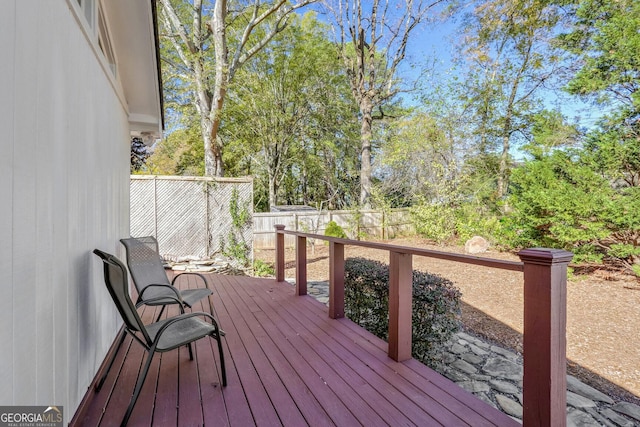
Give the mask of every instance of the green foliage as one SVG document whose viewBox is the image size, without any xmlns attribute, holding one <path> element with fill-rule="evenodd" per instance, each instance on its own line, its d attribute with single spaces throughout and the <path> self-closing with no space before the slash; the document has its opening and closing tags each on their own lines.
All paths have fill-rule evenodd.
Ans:
<svg viewBox="0 0 640 427">
<path fill-rule="evenodd" d="M 168 134 L 157 146 L 147 162 L 147 166 L 151 173 L 159 175 L 200 176 L 204 175 L 204 148 L 196 127 L 178 129 Z"/>
<path fill-rule="evenodd" d="M 261 260 L 255 260 L 253 266 L 254 275 L 258 277 L 271 277 L 275 275 L 275 271 L 272 265 Z"/>
<path fill-rule="evenodd" d="M 347 236 L 345 232 L 342 227 L 332 220 L 328 223 L 327 223 L 324 234 L 326 236 L 328 236 L 340 238 L 347 238 Z"/>
<path fill-rule="evenodd" d="M 438 360 L 442 347 L 459 328 L 460 291 L 448 280 L 435 275 L 414 271 L 413 275 L 412 336 L 412 357 L 431 365 Z M 345 262 L 345 312 L 349 318 L 382 339 L 388 339 L 389 266 L 379 262 L 361 258 L 348 258 Z"/>
<path fill-rule="evenodd" d="M 357 175 L 357 139 L 351 136 L 357 134 L 357 113 L 342 66 L 337 57 L 335 47 L 328 39 L 328 28 L 318 20 L 314 14 L 308 13 L 302 17 L 292 18 L 286 29 L 270 42 L 269 48 L 257 53 L 237 74 L 225 107 L 223 135 L 226 142 L 225 165 L 227 171 L 234 175 L 255 175 L 255 205 L 257 210 L 268 211 L 271 205 L 284 204 L 308 204 L 328 200 L 336 204 L 331 208 L 343 207 L 357 186 L 352 177 Z"/>
<path fill-rule="evenodd" d="M 503 226 L 498 215 L 486 206 L 473 202 L 462 203 L 458 205 L 431 204 L 423 202 L 410 208 L 412 220 L 417 233 L 423 237 L 430 239 L 438 243 L 451 243 L 457 241 L 463 242 L 476 235 L 480 235 L 490 239 L 501 235 Z"/>
<path fill-rule="evenodd" d="M 146 173 L 148 169 L 146 163 L 148 158 L 151 154 L 148 149 L 145 145 L 141 138 L 135 137 L 131 141 L 131 150 L 130 169 L 132 174 L 137 174 Z"/>
<path fill-rule="evenodd" d="M 232 259 L 239 263 L 241 267 L 245 268 L 251 266 L 251 249 L 244 237 L 244 232 L 251 224 L 251 213 L 247 205 L 241 206 L 237 189 L 233 187 L 229 208 L 230 215 L 232 219 L 232 226 L 226 239 L 221 242 L 222 253 Z"/>
<path fill-rule="evenodd" d="M 410 207 L 410 213 L 417 233 L 426 238 L 433 240 L 437 243 L 443 243 L 452 239 L 455 235 L 456 230 L 455 209 L 449 205 L 443 204 L 433 204 L 424 202 Z"/>
<path fill-rule="evenodd" d="M 638 245 L 640 234 L 640 187 L 616 188 L 603 172 L 596 168 L 591 150 L 578 151 L 558 151 L 531 161 L 514 171 L 512 194 L 509 201 L 514 210 L 505 220 L 507 229 L 517 230 L 510 235 L 510 244 L 516 247 L 542 246 L 567 249 L 574 252 L 576 261 L 598 262 L 604 259 L 610 259 L 632 270 L 640 259 L 640 249 Z"/>
<path fill-rule="evenodd" d="M 640 2 L 633 0 L 605 1 L 596 0 L 568 1 L 571 13 L 574 18 L 570 32 L 559 37 L 560 45 L 575 56 L 581 66 L 568 85 L 568 90 L 572 93 L 596 98 L 600 102 L 607 103 L 611 101 L 619 102 L 636 110 L 640 109 L 640 94 L 638 90 L 640 83 L 640 41 Z"/>
</svg>

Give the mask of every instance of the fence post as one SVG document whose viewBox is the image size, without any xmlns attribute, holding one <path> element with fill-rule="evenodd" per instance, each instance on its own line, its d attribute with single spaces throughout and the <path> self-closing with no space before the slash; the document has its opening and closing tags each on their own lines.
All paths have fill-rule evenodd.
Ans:
<svg viewBox="0 0 640 427">
<path fill-rule="evenodd" d="M 397 361 L 403 361 L 411 358 L 412 340 L 412 254 L 394 252 L 390 252 L 389 285 L 389 319 L 388 352 L 389 357 Z"/>
<path fill-rule="evenodd" d="M 284 248 L 284 233 L 280 232 L 285 229 L 285 225 L 275 224 L 276 233 L 275 237 L 276 243 L 275 259 L 276 273 L 276 282 L 283 282 L 285 278 L 285 271 L 284 267 L 285 263 Z"/>
<path fill-rule="evenodd" d="M 329 284 L 329 317 L 333 319 L 344 317 L 344 267 L 344 245 L 330 240 L 330 248 L 329 267 L 330 271 Z"/>
<path fill-rule="evenodd" d="M 296 236 L 296 287 L 297 295 L 307 295 L 307 266 L 306 243 L 306 237 Z"/>
<path fill-rule="evenodd" d="M 524 264 L 524 337 L 523 424 L 531 426 L 566 426 L 566 289 L 567 267 L 574 254 L 563 250 L 536 248 L 523 250 L 517 253 Z"/>
</svg>

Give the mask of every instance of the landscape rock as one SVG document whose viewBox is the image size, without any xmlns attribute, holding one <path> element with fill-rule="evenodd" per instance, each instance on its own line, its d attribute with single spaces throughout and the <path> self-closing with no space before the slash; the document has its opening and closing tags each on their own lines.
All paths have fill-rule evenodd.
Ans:
<svg viewBox="0 0 640 427">
<path fill-rule="evenodd" d="M 588 398 L 584 397 L 572 392 L 567 391 L 567 404 L 575 408 L 584 408 L 595 407 L 596 403 Z"/>
<path fill-rule="evenodd" d="M 490 390 L 490 386 L 486 382 L 478 381 L 463 381 L 457 383 L 459 386 L 472 393 L 488 392 Z"/>
<path fill-rule="evenodd" d="M 567 389 L 575 393 L 590 399 L 593 400 L 613 404 L 614 402 L 610 397 L 599 391 L 583 383 L 573 376 L 567 375 Z"/>
<path fill-rule="evenodd" d="M 607 408 L 599 412 L 600 414 L 610 420 L 618 426 L 623 427 L 633 427 L 635 423 L 620 415 L 611 409 Z"/>
<path fill-rule="evenodd" d="M 487 251 L 489 247 L 489 242 L 482 237 L 478 236 L 474 236 L 465 243 L 465 252 L 470 254 L 474 254 L 483 253 Z"/>
<path fill-rule="evenodd" d="M 628 416 L 633 418 L 638 421 L 640 421 L 640 407 L 634 404 L 626 402 L 621 402 L 611 407 L 613 410 L 617 412 Z"/>
<path fill-rule="evenodd" d="M 506 381 L 496 380 L 491 380 L 489 383 L 491 387 L 500 392 L 505 393 L 512 394 L 516 394 L 520 391 L 518 387 L 511 383 Z"/>
<path fill-rule="evenodd" d="M 567 427 L 594 427 L 602 425 L 588 414 L 579 410 L 573 410 L 568 413 L 567 418 Z"/>
<path fill-rule="evenodd" d="M 477 368 L 465 361 L 461 359 L 456 361 L 451 365 L 454 367 L 459 370 L 468 374 L 472 374 L 477 372 Z"/>
<path fill-rule="evenodd" d="M 522 375 L 522 366 L 510 361 L 503 358 L 490 358 L 483 367 L 483 371 L 495 377 L 499 377 L 508 379 L 515 380 L 519 379 Z"/>
<path fill-rule="evenodd" d="M 513 416 L 521 419 L 523 414 L 523 410 L 522 405 L 515 401 L 503 395 L 499 394 L 495 396 L 500 408 L 506 413 Z"/>
</svg>

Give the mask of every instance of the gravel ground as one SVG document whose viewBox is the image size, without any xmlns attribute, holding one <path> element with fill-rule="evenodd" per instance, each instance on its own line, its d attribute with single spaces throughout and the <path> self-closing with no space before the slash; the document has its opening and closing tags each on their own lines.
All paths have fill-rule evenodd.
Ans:
<svg viewBox="0 0 640 427">
<path fill-rule="evenodd" d="M 615 272 L 593 269 L 587 274 L 573 274 L 568 283 L 567 310 L 567 352 L 569 373 L 612 397 L 640 404 L 640 351 L 638 327 L 640 323 L 640 284 L 636 278 Z M 523 311 L 523 274 L 415 256 L 413 262 L 414 269 L 440 275 L 454 282 L 462 292 L 462 320 L 463 328 L 511 350 L 522 352 Z M 318 244 L 308 250 L 308 281 L 328 280 L 328 245 Z M 464 248 L 436 246 L 417 238 L 405 238 L 387 242 L 393 244 L 426 248 L 449 252 L 464 253 Z M 349 246 L 345 248 L 345 257 L 358 256 L 388 262 L 388 252 L 379 250 Z M 293 248 L 286 251 L 286 278 L 295 277 Z M 519 261 L 516 255 L 489 250 L 482 256 L 507 260 Z M 268 263 L 274 263 L 274 250 L 256 250 L 255 257 Z"/>
</svg>

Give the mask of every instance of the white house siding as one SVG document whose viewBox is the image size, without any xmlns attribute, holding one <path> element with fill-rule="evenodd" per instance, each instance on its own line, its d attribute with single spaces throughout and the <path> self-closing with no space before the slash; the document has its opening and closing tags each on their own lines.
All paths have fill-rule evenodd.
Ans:
<svg viewBox="0 0 640 427">
<path fill-rule="evenodd" d="M 101 264 L 91 252 L 96 247 L 121 255 L 118 239 L 129 234 L 129 126 L 126 111 L 65 0 L 3 0 L 0 4 L 0 282 L 0 405 L 64 405 L 66 423 L 71 419 L 115 336 L 119 321 L 103 283 Z"/>
</svg>

